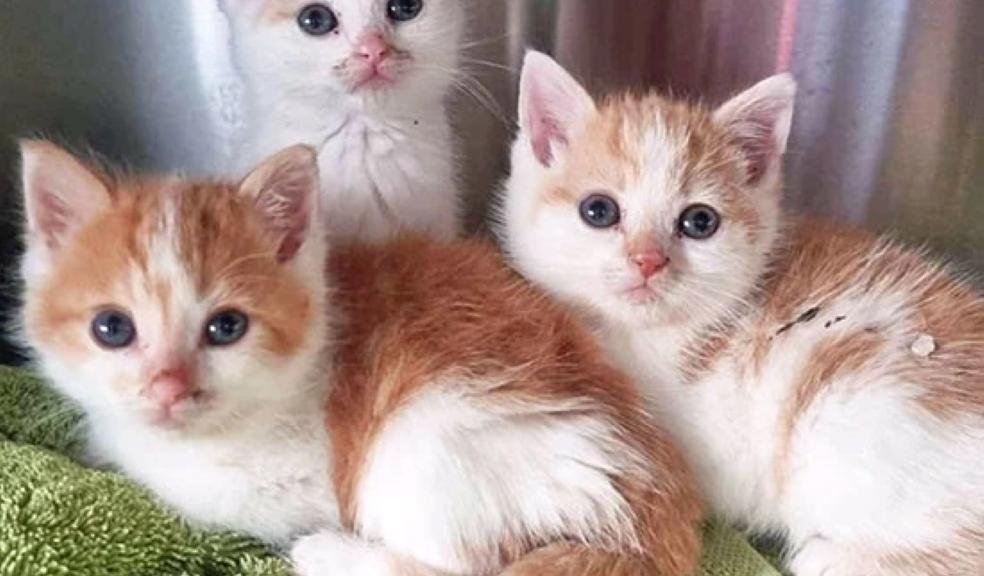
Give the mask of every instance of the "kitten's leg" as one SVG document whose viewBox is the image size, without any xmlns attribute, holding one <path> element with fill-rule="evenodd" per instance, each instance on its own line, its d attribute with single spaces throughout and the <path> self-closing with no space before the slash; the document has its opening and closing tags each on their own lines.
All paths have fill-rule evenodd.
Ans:
<svg viewBox="0 0 984 576">
<path fill-rule="evenodd" d="M 979 576 L 984 565 L 984 540 L 968 532 L 968 538 L 957 540 L 929 549 L 912 549 L 900 548 L 890 552 L 874 547 L 867 547 L 855 542 L 834 542 L 818 537 L 810 540 L 792 557 L 789 568 L 797 576 Z"/>
<path fill-rule="evenodd" d="M 800 576 L 833 576 L 838 574 L 847 575 L 846 560 L 840 546 L 833 544 L 821 536 L 812 538 L 790 557 L 789 567 L 793 574 Z"/>
<path fill-rule="evenodd" d="M 296 574 L 302 576 L 441 576 L 440 572 L 405 558 L 401 558 L 382 547 L 336 531 L 324 531 L 298 539 L 292 548 L 290 558 Z"/>
</svg>

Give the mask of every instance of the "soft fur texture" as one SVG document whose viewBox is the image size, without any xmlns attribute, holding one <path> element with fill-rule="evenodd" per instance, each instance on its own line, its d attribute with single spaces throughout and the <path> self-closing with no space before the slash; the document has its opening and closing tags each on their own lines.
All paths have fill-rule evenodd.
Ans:
<svg viewBox="0 0 984 576">
<path fill-rule="evenodd" d="M 608 363 L 578 324 L 507 268 L 492 248 L 480 243 L 443 244 L 407 237 L 379 247 L 357 246 L 335 250 L 325 266 L 325 239 L 318 229 L 320 191 L 315 153 L 307 147 L 292 147 L 261 164 L 238 186 L 146 177 L 118 177 L 95 170 L 50 143 L 28 142 L 23 145 L 28 250 L 24 261 L 26 334 L 52 384 L 84 406 L 95 453 L 142 482 L 184 515 L 201 523 L 247 531 L 275 543 L 298 540 L 292 553 L 299 574 L 492 574 L 517 561 L 516 573 L 542 555 L 583 558 L 625 573 L 686 574 L 696 567 L 698 506 L 683 459 L 647 417 L 635 388 Z M 96 344 L 89 322 L 107 308 L 132 315 L 138 337 L 125 348 L 111 351 Z M 228 309 L 245 312 L 251 321 L 244 338 L 231 346 L 210 346 L 205 336 L 206 318 Z M 545 574 L 571 574 L 576 563 L 560 563 Z M 527 553 L 559 542 L 565 545 L 526 559 Z M 159 387 L 188 394 L 160 396 Z"/>
<path fill-rule="evenodd" d="M 925 255 L 863 233 L 827 224 L 781 218 L 781 163 L 792 118 L 795 84 L 788 75 L 769 78 L 714 111 L 650 94 L 616 96 L 596 105 L 575 80 L 545 55 L 529 54 L 522 79 L 521 130 L 512 152 L 513 170 L 501 204 L 501 235 L 511 257 L 524 274 L 582 311 L 597 327 L 599 339 L 652 399 L 682 446 L 713 509 L 744 526 L 788 535 L 791 569 L 799 576 L 972 576 L 984 571 L 984 298 Z M 597 191 L 611 195 L 621 207 L 621 222 L 608 230 L 589 227 L 579 217 L 579 201 Z M 685 208 L 698 202 L 711 206 L 722 216 L 719 231 L 707 240 L 693 240 L 680 233 L 678 220 Z M 656 253 L 662 267 L 646 279 L 637 258 Z"/>
<path fill-rule="evenodd" d="M 205 532 L 184 524 L 151 495 L 128 479 L 111 472 L 93 470 L 80 466 L 64 454 L 75 455 L 85 439 L 77 406 L 61 397 L 27 370 L 0 367 L 0 542 L 4 543 L 0 576 L 35 576 L 39 574 L 69 574 L 73 576 L 139 575 L 238 576 L 286 576 L 290 573 L 286 562 L 274 556 L 260 544 L 239 534 Z M 692 576 L 779 576 L 766 559 L 756 552 L 742 536 L 720 524 L 712 524 L 703 533 L 701 569 Z"/>
<path fill-rule="evenodd" d="M 407 22 L 393 22 L 386 17 L 387 0 L 335 0 L 323 3 L 334 11 L 340 27 L 325 36 L 307 36 L 298 25 L 297 16 L 309 0 L 222 0 L 232 23 L 239 65 L 252 91 L 252 129 L 240 158 L 244 168 L 285 147 L 302 142 L 317 148 L 321 172 L 330 177 L 323 182 L 328 228 L 336 240 L 382 241 L 404 231 L 423 232 L 443 239 L 455 236 L 460 228 L 454 149 L 444 100 L 459 71 L 459 49 L 466 24 L 461 0 L 425 0 L 421 14 Z M 368 37 L 380 38 L 388 47 L 388 55 L 380 68 L 389 80 L 359 85 L 367 61 L 360 53 Z"/>
</svg>

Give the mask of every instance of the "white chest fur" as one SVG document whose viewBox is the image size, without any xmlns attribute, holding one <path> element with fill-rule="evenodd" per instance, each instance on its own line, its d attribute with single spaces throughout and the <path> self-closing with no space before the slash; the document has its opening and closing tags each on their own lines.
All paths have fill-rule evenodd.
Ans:
<svg viewBox="0 0 984 576">
<path fill-rule="evenodd" d="M 329 230 L 335 238 L 360 240 L 373 242 L 383 240 L 402 230 L 421 232 L 444 238 L 451 238 L 459 232 L 460 216 L 451 129 L 443 110 L 402 113 L 397 117 L 360 111 L 305 122 L 292 117 L 271 119 L 252 136 L 251 152 L 245 156 L 253 161 L 290 145 L 304 143 L 317 148 Z"/>
<path fill-rule="evenodd" d="M 97 455 L 117 463 L 125 472 L 145 485 L 186 518 L 205 525 L 240 530 L 274 543 L 285 543 L 300 534 L 337 523 L 338 511 L 330 481 L 329 445 L 322 422 L 316 415 L 285 424 L 241 430 L 235 435 L 189 440 L 154 432 L 106 427 L 92 430 L 93 448 Z"/>
</svg>

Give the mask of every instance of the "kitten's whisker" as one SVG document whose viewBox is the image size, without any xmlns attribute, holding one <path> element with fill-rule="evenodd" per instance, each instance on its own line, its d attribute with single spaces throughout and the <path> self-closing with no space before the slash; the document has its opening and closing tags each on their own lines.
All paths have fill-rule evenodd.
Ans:
<svg viewBox="0 0 984 576">
<path fill-rule="evenodd" d="M 462 57 L 461 62 L 468 64 L 472 64 L 503 71 L 510 73 L 513 77 L 518 75 L 518 71 L 512 67 L 498 62 L 474 58 Z"/>
<path fill-rule="evenodd" d="M 446 75 L 451 79 L 453 88 L 472 98 L 498 120 L 507 126 L 509 122 L 496 99 L 482 83 L 464 70 L 456 70 L 434 65 L 416 63 L 415 67 L 420 70 L 427 70 L 439 72 Z"/>
<path fill-rule="evenodd" d="M 474 39 L 462 42 L 458 44 L 458 49 L 465 51 L 476 48 L 482 48 L 497 44 L 501 44 L 506 47 L 506 41 L 516 40 L 520 40 L 522 36 L 520 32 L 506 32 L 506 33 Z"/>
<path fill-rule="evenodd" d="M 494 117 L 505 125 L 509 124 L 507 117 L 495 98 L 491 93 L 481 82 L 474 78 L 463 73 L 461 73 L 453 80 L 453 86 L 474 99 L 480 105 L 484 108 Z"/>
</svg>

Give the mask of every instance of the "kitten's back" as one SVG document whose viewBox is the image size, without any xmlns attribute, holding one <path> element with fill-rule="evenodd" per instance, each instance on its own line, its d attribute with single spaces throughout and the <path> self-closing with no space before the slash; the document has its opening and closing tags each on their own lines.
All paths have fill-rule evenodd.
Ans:
<svg viewBox="0 0 984 576">
<path fill-rule="evenodd" d="M 940 416 L 984 412 L 984 299 L 969 282 L 963 281 L 947 266 L 933 260 L 924 251 L 912 249 L 892 240 L 824 221 L 800 219 L 793 221 L 786 245 L 779 249 L 764 288 L 766 299 L 761 321 L 764 326 L 781 325 L 815 308 L 822 319 L 825 307 L 836 301 L 858 301 L 873 305 L 865 310 L 867 335 L 877 334 L 888 324 L 905 322 L 907 340 L 891 343 L 912 353 L 896 367 L 896 372 L 905 372 L 926 387 L 919 396 L 921 406 Z M 822 323 L 827 331 L 852 320 L 847 314 L 838 314 Z"/>
<path fill-rule="evenodd" d="M 700 513 L 685 466 L 664 435 L 641 414 L 641 400 L 630 383 L 606 363 L 586 332 L 573 319 L 506 267 L 494 249 L 479 241 L 440 244 L 418 238 L 405 238 L 378 248 L 359 246 L 336 250 L 330 262 L 345 340 L 336 358 L 336 382 L 329 409 L 336 460 L 335 481 L 346 520 L 399 549 L 402 541 L 409 547 L 415 530 L 443 528 L 411 522 L 396 528 L 377 518 L 379 502 L 408 506 L 390 490 L 374 490 L 378 476 L 400 470 L 409 485 L 420 481 L 415 471 L 427 466 L 431 491 L 454 493 L 467 484 L 460 509 L 471 509 L 466 519 L 449 509 L 410 505 L 405 517 L 447 517 L 442 525 L 469 525 L 469 518 L 484 517 L 485 527 L 476 529 L 464 555 L 514 560 L 536 547 L 547 534 L 575 536 L 610 549 L 630 548 L 652 556 L 659 573 L 683 573 L 693 568 L 698 544 L 693 526 Z M 629 507 L 632 527 L 606 513 L 623 497 Z M 453 463 L 426 451 L 430 441 L 454 451 Z M 418 453 L 405 462 L 386 445 L 396 444 Z M 492 537 L 499 513 L 507 542 Z M 565 523 L 555 524 L 548 518 L 557 513 L 569 515 Z M 608 483 L 613 473 L 615 495 L 594 482 Z M 578 477 L 576 490 L 557 479 Z M 597 497 L 609 504 L 590 511 Z M 612 453 L 597 453 L 598 446 L 608 446 Z"/>
</svg>

